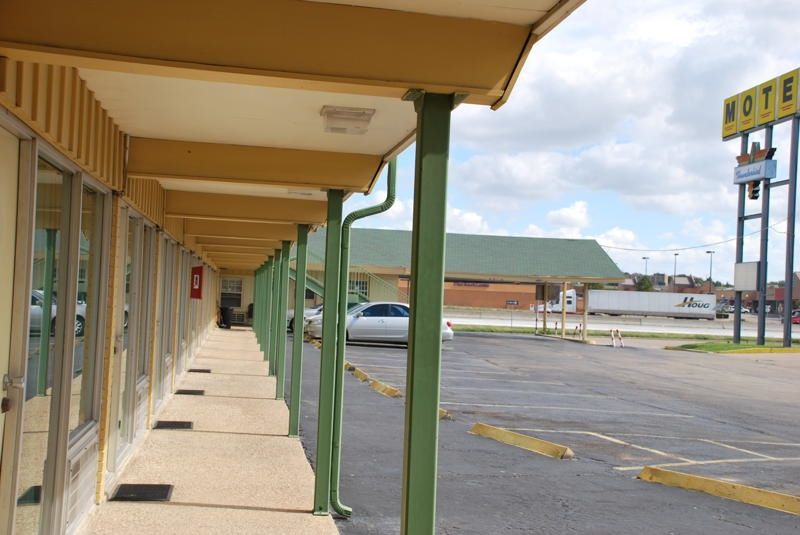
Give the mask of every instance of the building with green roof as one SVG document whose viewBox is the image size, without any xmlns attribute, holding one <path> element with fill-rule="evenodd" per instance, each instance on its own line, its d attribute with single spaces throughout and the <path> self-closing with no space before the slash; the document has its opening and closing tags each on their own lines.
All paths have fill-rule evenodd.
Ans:
<svg viewBox="0 0 800 535">
<path fill-rule="evenodd" d="M 564 284 L 575 286 L 591 283 L 608 283 L 624 281 L 625 275 L 594 239 L 566 239 L 481 235 L 447 233 L 446 245 L 445 305 L 453 306 L 503 307 L 508 300 L 518 300 L 521 307 L 536 301 L 536 286 Z M 404 300 L 408 285 L 411 261 L 411 231 L 355 228 L 351 235 L 351 268 L 350 285 L 351 295 L 370 300 Z M 313 277 L 321 281 L 321 261 L 324 257 L 325 231 L 321 229 L 309 236 L 309 268 Z"/>
</svg>

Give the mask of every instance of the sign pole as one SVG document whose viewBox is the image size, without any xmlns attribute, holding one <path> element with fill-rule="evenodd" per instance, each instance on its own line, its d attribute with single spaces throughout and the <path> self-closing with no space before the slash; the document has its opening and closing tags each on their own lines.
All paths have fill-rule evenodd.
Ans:
<svg viewBox="0 0 800 535">
<path fill-rule="evenodd" d="M 759 296 L 757 334 L 757 345 L 765 345 L 766 313 L 767 269 L 770 193 L 770 182 L 767 178 L 763 181 L 761 220 L 759 278 L 758 284 Z M 773 134 L 773 125 L 768 125 L 765 129 L 765 149 L 770 149 L 772 146 Z"/>
<path fill-rule="evenodd" d="M 743 259 L 744 218 L 745 198 L 745 184 L 739 184 L 739 190 L 737 208 L 737 222 L 735 263 L 742 263 Z M 734 313 L 734 320 L 733 343 L 739 344 L 741 340 L 741 323 L 742 291 L 736 291 L 735 294 L 734 304 L 735 308 Z M 741 134 L 740 154 L 745 156 L 748 152 L 748 148 L 749 134 Z"/>
<path fill-rule="evenodd" d="M 790 145 L 788 205 L 787 215 L 786 250 L 785 281 L 784 288 L 784 308 L 783 347 L 791 347 L 792 343 L 791 333 L 792 329 L 791 321 L 793 306 L 794 258 L 796 207 L 798 162 L 798 141 L 800 137 L 800 117 L 795 116 L 792 120 Z"/>
</svg>

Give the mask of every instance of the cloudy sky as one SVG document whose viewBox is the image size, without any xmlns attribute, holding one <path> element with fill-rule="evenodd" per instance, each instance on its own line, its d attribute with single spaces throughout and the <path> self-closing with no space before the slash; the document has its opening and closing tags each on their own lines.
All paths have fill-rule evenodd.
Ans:
<svg viewBox="0 0 800 535">
<path fill-rule="evenodd" d="M 678 272 L 708 276 L 709 249 L 714 250 L 714 279 L 732 281 L 735 227 L 737 191 L 731 178 L 739 141 L 720 141 L 722 99 L 800 66 L 800 39 L 796 39 L 800 12 L 797 0 L 775 0 L 756 9 L 745 0 L 590 0 L 535 46 L 509 102 L 498 111 L 463 104 L 453 113 L 448 198 L 448 230 L 452 232 L 597 239 L 624 271 L 644 271 L 643 256 L 649 256 L 648 271 L 673 273 L 674 250 L 679 249 Z M 398 202 L 388 214 L 367 220 L 363 226 L 411 229 L 414 151 L 412 146 L 399 159 Z M 785 248 L 786 187 L 772 192 L 769 280 L 782 279 Z M 787 122 L 775 129 L 780 178 L 787 178 L 789 126 Z M 758 222 L 747 222 L 744 260 L 758 260 Z M 347 210 L 372 203 L 359 195 L 348 201 Z M 386 193 L 383 178 L 370 198 L 381 198 Z M 759 211 L 761 201 L 747 201 L 748 212 Z"/>
</svg>

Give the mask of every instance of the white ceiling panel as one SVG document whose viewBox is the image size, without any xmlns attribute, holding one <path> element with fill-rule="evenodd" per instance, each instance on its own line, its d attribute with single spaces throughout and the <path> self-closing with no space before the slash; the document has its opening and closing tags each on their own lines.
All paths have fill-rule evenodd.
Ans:
<svg viewBox="0 0 800 535">
<path fill-rule="evenodd" d="M 324 201 L 328 199 L 325 191 L 301 188 L 291 188 L 262 184 L 251 184 L 228 181 L 158 178 L 159 183 L 167 190 L 171 190 L 249 196 L 286 198 L 290 199 Z"/>
<path fill-rule="evenodd" d="M 557 4 L 557 0 L 308 0 L 316 2 L 340 4 L 367 7 L 454 17 L 503 22 L 521 25 L 530 25 L 536 22 L 546 13 Z"/>
<path fill-rule="evenodd" d="M 410 134 L 417 125 L 413 104 L 399 99 L 221 83 L 86 69 L 80 69 L 81 76 L 109 114 L 125 132 L 133 136 L 165 139 L 256 146 L 384 155 Z M 376 110 L 365 135 L 326 133 L 320 110 L 325 106 L 372 108 Z"/>
</svg>

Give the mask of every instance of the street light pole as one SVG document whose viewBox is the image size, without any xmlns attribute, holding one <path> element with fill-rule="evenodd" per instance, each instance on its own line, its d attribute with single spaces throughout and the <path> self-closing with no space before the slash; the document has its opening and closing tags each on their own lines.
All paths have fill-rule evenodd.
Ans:
<svg viewBox="0 0 800 535">
<path fill-rule="evenodd" d="M 713 270 L 713 256 L 715 252 L 715 251 L 711 250 L 707 250 L 706 253 L 709 254 L 710 261 L 709 270 L 709 293 L 714 293 L 713 291 L 714 285 L 712 276 Z"/>
<path fill-rule="evenodd" d="M 674 269 L 673 274 L 672 289 L 674 293 L 676 290 L 676 285 L 677 265 L 677 258 L 679 255 L 679 253 L 674 253 Z"/>
<path fill-rule="evenodd" d="M 650 257 L 645 256 L 641 258 L 644 260 L 644 274 L 646 278 L 648 274 L 648 265 L 647 263 Z"/>
</svg>

